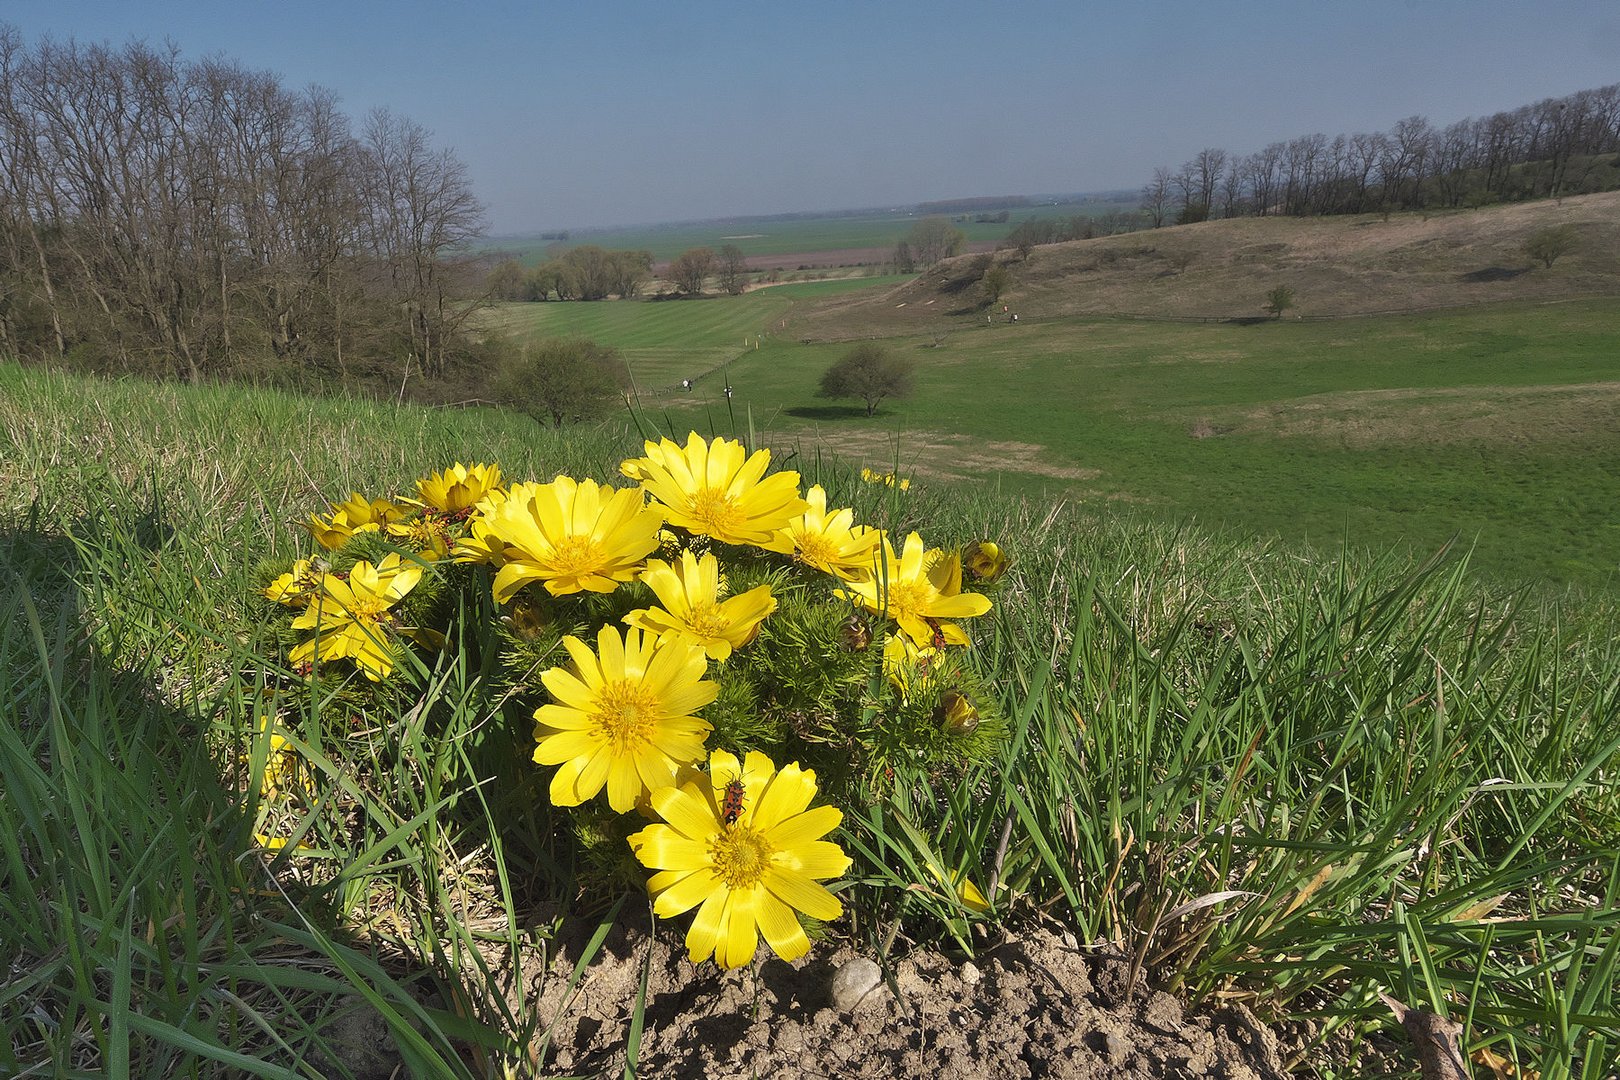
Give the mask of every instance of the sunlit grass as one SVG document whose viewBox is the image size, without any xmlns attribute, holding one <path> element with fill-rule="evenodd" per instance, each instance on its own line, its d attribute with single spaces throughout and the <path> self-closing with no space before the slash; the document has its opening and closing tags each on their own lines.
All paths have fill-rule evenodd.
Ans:
<svg viewBox="0 0 1620 1080">
<path fill-rule="evenodd" d="M 295 519 L 350 491 L 392 492 L 453 461 L 498 460 L 509 477 L 611 476 L 640 442 L 616 425 L 556 433 L 506 414 L 405 409 L 242 391 L 91 382 L 4 366 L 0 377 L 0 676 L 11 690 L 0 716 L 0 943 L 14 960 L 0 1003 L 0 1070 L 143 1075 L 299 1075 L 293 1062 L 330 1061 L 344 1011 L 376 1011 L 420 1075 L 496 1076 L 540 1069 L 546 1036 L 536 1005 L 496 970 L 542 949 L 561 918 L 610 922 L 626 901 L 587 865 L 524 750 L 528 734 L 476 634 L 406 669 L 388 702 L 332 730 L 330 700 L 310 701 L 247 600 L 264 562 L 308 550 Z M 1454 552 L 1429 567 L 1351 553 L 1335 559 L 1235 536 L 918 481 L 907 491 L 861 483 L 854 468 L 805 448 L 792 465 L 870 521 L 949 545 L 993 537 L 1015 566 L 972 655 L 1013 721 L 1014 737 L 996 763 L 947 783 L 897 767 L 897 798 L 849 815 L 843 839 L 856 859 L 844 931 L 883 956 L 916 942 L 977 949 L 975 928 L 1056 918 L 1087 943 L 1122 948 L 1141 980 L 1205 1000 L 1246 999 L 1266 1014 L 1310 1013 L 1332 1028 L 1390 1024 L 1378 990 L 1464 1021 L 1469 1050 L 1485 1044 L 1548 1077 L 1602 1077 L 1614 1061 L 1620 964 L 1620 673 L 1614 608 L 1604 598 L 1549 601 L 1481 585 Z M 277 711 L 309 772 L 305 800 L 271 804 L 244 781 L 269 752 L 256 720 Z M 964 874 L 992 904 L 981 916 L 937 882 Z M 293 844 L 271 857 L 251 839 L 270 826 Z M 456 625 L 489 626 L 491 611 L 477 609 Z"/>
</svg>

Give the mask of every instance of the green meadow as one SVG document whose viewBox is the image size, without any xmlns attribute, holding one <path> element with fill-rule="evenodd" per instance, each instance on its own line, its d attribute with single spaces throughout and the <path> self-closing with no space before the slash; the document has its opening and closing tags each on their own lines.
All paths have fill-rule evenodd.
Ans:
<svg viewBox="0 0 1620 1080">
<path fill-rule="evenodd" d="M 1172 521 L 1196 521 L 1338 549 L 1344 543 L 1375 550 L 1401 545 L 1426 554 L 1453 540 L 1473 550 L 1476 567 L 1503 580 L 1606 587 L 1620 561 L 1620 426 L 1620 305 L 1612 301 L 1500 306 L 1447 313 L 1322 321 L 1193 324 L 1084 319 L 992 324 L 954 331 L 941 340 L 901 336 L 885 343 L 917 361 L 917 390 L 909 399 L 885 401 L 870 419 L 858 402 L 830 402 L 815 395 L 820 374 L 850 346 L 843 343 L 800 343 L 791 330 L 790 291 L 786 288 L 690 303 L 509 306 L 501 316 L 514 331 L 583 333 L 623 348 L 631 360 L 649 413 L 669 412 L 668 425 L 751 423 L 776 438 L 941 480 L 970 479 Z M 668 389 L 704 365 L 723 369 L 735 392 L 728 408 L 718 371 L 685 396 Z M 762 328 L 768 330 L 759 349 L 743 345 Z"/>
<path fill-rule="evenodd" d="M 546 772 L 529 761 L 537 682 L 512 683 L 492 662 L 511 637 L 489 618 L 459 620 L 449 648 L 413 650 L 381 690 L 340 666 L 304 674 L 287 664 L 285 623 L 257 590 L 312 544 L 298 522 L 353 490 L 396 494 L 452 460 L 498 460 L 510 481 L 567 474 L 611 480 L 638 440 L 620 423 L 552 430 L 510 413 L 301 398 L 269 390 L 99 381 L 0 364 L 0 671 L 9 701 L 0 727 L 0 939 L 10 966 L 0 1005 L 0 1071 L 9 1075 L 263 1077 L 366 1074 L 341 1054 L 357 1011 L 391 1034 L 404 1075 L 467 1078 L 554 1074 L 558 1021 L 643 893 L 603 868 L 608 846 L 587 818 L 547 805 Z M 1465 565 L 1308 549 L 1091 506 L 924 478 L 905 491 L 861 482 L 850 458 L 805 451 L 789 464 L 864 521 L 947 545 L 998 537 L 1012 562 L 965 658 L 1007 718 L 1007 739 L 990 763 L 944 773 L 895 758 L 894 797 L 849 805 L 838 837 L 858 860 L 840 894 L 849 914 L 826 931 L 888 965 L 920 947 L 978 952 L 1032 924 L 1069 926 L 1082 942 L 1133 957 L 1131 979 L 1200 1003 L 1247 1002 L 1265 1019 L 1312 1018 L 1285 1065 L 1325 1079 L 1385 1075 L 1404 1051 L 1379 992 L 1456 1018 L 1464 1054 L 1486 1052 L 1552 1080 L 1609 1076 L 1620 1031 L 1620 874 L 1617 852 L 1620 666 L 1609 599 L 1505 596 L 1480 584 Z M 674 994 L 653 1001 L 638 959 L 613 996 L 597 982 L 572 1013 L 615 1046 L 592 1073 L 670 1076 L 660 1034 Z M 272 797 L 254 782 L 274 751 L 259 726 L 273 716 L 304 764 L 293 791 Z M 929 885 L 938 867 L 961 868 L 991 899 L 982 912 Z M 691 989 L 706 993 L 730 976 L 684 965 Z M 443 561 L 424 569 L 435 580 L 459 573 Z M 684 922 L 653 930 L 675 942 Z"/>
<path fill-rule="evenodd" d="M 621 350 L 642 393 L 671 393 L 683 378 L 697 379 L 755 349 L 761 338 L 779 332 L 796 304 L 861 288 L 907 280 L 899 276 L 800 282 L 753 290 L 738 297 L 706 296 L 702 298 L 593 303 L 539 303 L 502 305 L 489 317 L 489 327 L 517 338 L 582 336 Z"/>
</svg>

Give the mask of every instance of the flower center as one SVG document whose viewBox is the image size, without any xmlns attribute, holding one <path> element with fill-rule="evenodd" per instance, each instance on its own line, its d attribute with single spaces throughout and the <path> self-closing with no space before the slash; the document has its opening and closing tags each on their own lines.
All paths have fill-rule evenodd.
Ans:
<svg viewBox="0 0 1620 1080">
<path fill-rule="evenodd" d="M 721 830 L 711 842 L 710 852 L 715 872 L 730 890 L 746 889 L 758 884 L 767 869 L 774 850 L 761 833 L 739 823 Z"/>
<path fill-rule="evenodd" d="M 353 622 L 375 625 L 389 620 L 389 603 L 385 599 L 360 594 L 356 594 L 346 613 Z"/>
<path fill-rule="evenodd" d="M 801 560 L 819 568 L 825 568 L 836 564 L 839 556 L 838 546 L 821 533 L 803 533 L 795 536 Z"/>
<path fill-rule="evenodd" d="M 604 563 L 601 546 L 592 536 L 566 536 L 554 546 L 551 561 L 556 571 L 563 575 L 594 571 Z"/>
<path fill-rule="evenodd" d="M 721 637 L 731 626 L 731 620 L 718 612 L 716 603 L 704 601 L 692 605 L 688 618 L 688 623 L 697 636 L 705 638 Z"/>
<path fill-rule="evenodd" d="M 706 487 L 691 495 L 688 507 L 690 515 L 714 533 L 733 532 L 746 523 L 746 516 L 739 507 L 736 500 L 723 489 Z"/>
<path fill-rule="evenodd" d="M 639 681 L 615 680 L 606 683 L 597 694 L 596 707 L 592 717 L 600 736 L 610 742 L 615 752 L 622 753 L 645 745 L 649 742 L 658 716 L 658 701 Z"/>
<path fill-rule="evenodd" d="M 931 588 L 924 583 L 913 581 L 896 582 L 890 580 L 887 591 L 887 603 L 890 616 L 896 618 L 913 616 L 920 617 L 924 616 L 929 605 Z"/>
</svg>

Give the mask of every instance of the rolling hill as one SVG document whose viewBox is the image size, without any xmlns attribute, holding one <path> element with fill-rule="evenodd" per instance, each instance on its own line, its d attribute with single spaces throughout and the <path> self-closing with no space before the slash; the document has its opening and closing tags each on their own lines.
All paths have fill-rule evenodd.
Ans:
<svg viewBox="0 0 1620 1080">
<path fill-rule="evenodd" d="M 1470 306 L 1505 301 L 1545 301 L 1620 295 L 1620 191 L 1564 199 L 1430 214 L 1313 218 L 1237 218 L 1037 247 L 1025 258 L 1010 250 L 993 257 L 1008 269 L 1010 285 L 996 305 L 986 305 L 980 281 L 985 256 L 962 255 L 892 289 L 837 297 L 797 314 L 795 334 L 811 341 L 943 331 L 1003 316 L 1002 304 L 1025 320 L 1084 315 L 1219 319 L 1263 317 L 1266 292 L 1280 284 L 1294 289 L 1296 306 L 1288 317 L 1331 317 Z M 1565 225 L 1575 228 L 1577 246 L 1548 269 L 1524 254 L 1525 240 L 1542 229 Z"/>
</svg>

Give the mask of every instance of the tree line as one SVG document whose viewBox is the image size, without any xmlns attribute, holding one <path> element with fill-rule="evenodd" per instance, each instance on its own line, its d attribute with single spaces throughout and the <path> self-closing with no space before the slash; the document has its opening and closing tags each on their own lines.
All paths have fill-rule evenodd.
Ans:
<svg viewBox="0 0 1620 1080">
<path fill-rule="evenodd" d="M 1249 155 L 1230 155 L 1220 148 L 1206 148 L 1175 170 L 1160 166 L 1141 190 L 1141 207 L 1152 226 L 1237 216 L 1342 214 L 1472 206 L 1603 190 L 1620 184 L 1620 162 L 1611 158 L 1620 151 L 1620 83 L 1437 127 L 1420 115 L 1403 119 L 1387 132 L 1329 136 L 1318 133 L 1273 143 Z"/>
<path fill-rule="evenodd" d="M 461 162 L 412 121 L 378 110 L 354 125 L 326 90 L 288 91 L 275 76 L 222 59 L 184 60 L 173 47 L 41 42 L 28 47 L 15 29 L 0 23 L 0 354 L 65 359 L 94 370 L 155 374 L 193 380 L 247 373 L 315 382 L 444 377 L 475 348 L 464 328 L 477 303 L 474 268 L 462 252 L 481 231 L 481 210 Z"/>
</svg>

